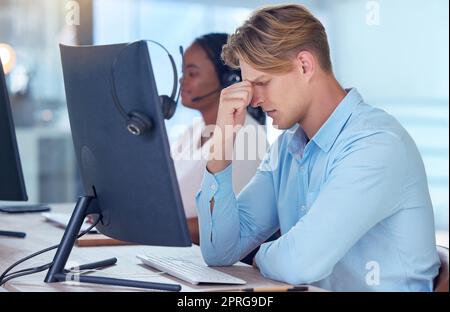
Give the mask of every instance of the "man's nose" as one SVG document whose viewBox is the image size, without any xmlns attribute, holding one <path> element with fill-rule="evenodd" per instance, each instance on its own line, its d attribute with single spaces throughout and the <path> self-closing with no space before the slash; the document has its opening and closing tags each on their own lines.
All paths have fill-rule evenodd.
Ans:
<svg viewBox="0 0 450 312">
<path fill-rule="evenodd" d="M 255 108 L 259 107 L 263 101 L 262 101 L 261 97 L 255 94 L 254 93 L 253 97 L 250 102 L 250 105 Z"/>
</svg>

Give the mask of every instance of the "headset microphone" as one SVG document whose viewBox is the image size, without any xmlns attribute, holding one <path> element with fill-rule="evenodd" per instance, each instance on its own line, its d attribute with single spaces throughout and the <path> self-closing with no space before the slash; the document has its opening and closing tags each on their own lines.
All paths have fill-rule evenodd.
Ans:
<svg viewBox="0 0 450 312">
<path fill-rule="evenodd" d="M 216 93 L 221 91 L 222 89 L 232 85 L 233 84 L 241 81 L 240 77 L 237 73 L 233 72 L 225 72 L 221 79 L 220 83 L 221 83 L 220 87 L 204 95 L 192 98 L 191 101 L 196 102 L 208 97 Z"/>
</svg>

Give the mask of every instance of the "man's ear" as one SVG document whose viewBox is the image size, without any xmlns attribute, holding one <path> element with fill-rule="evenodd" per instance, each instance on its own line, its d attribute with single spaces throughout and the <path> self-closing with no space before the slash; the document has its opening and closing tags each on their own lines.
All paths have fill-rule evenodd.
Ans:
<svg viewBox="0 0 450 312">
<path fill-rule="evenodd" d="M 296 64 L 297 68 L 300 72 L 303 75 L 309 80 L 315 72 L 316 63 L 313 54 L 308 51 L 302 51 L 297 54 L 296 59 Z"/>
</svg>

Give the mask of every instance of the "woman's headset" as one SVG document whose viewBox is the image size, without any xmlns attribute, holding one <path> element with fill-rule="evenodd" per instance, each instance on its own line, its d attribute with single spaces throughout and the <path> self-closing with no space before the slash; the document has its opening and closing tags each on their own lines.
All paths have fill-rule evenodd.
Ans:
<svg viewBox="0 0 450 312">
<path fill-rule="evenodd" d="M 224 33 L 211 33 L 198 38 L 194 41 L 202 47 L 215 67 L 220 83 L 220 87 L 204 95 L 193 98 L 192 101 L 198 101 L 218 92 L 223 89 L 241 81 L 241 71 L 237 69 L 233 69 L 223 63 L 220 55 L 223 45 L 227 42 L 228 35 Z M 266 120 L 266 116 L 260 107 L 255 108 L 249 105 L 247 108 L 248 113 L 261 125 L 265 125 Z"/>
<path fill-rule="evenodd" d="M 225 88 L 241 81 L 241 77 L 237 72 L 233 71 L 229 71 L 224 73 L 221 79 L 221 85 L 224 89 Z"/>
<path fill-rule="evenodd" d="M 132 135 L 141 135 L 147 131 L 152 127 L 152 122 L 150 118 L 143 113 L 136 111 L 131 111 L 127 113 L 121 104 L 118 98 L 115 81 L 115 68 L 118 61 L 122 54 L 131 46 L 137 44 L 141 44 L 144 42 L 151 42 L 161 47 L 167 54 L 172 65 L 174 81 L 173 82 L 172 92 L 170 96 L 164 95 L 159 96 L 163 115 L 165 119 L 169 119 L 174 115 L 180 93 L 176 96 L 178 77 L 175 63 L 173 58 L 166 48 L 158 42 L 151 40 L 142 40 L 127 44 L 119 53 L 112 63 L 111 70 L 111 78 L 113 102 L 114 102 L 115 106 L 120 114 L 124 119 L 126 123 L 126 128 Z"/>
</svg>

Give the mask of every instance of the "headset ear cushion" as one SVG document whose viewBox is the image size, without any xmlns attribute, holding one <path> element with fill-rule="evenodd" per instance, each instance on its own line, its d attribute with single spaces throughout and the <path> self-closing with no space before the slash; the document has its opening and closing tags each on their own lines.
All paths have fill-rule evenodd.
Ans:
<svg viewBox="0 0 450 312">
<path fill-rule="evenodd" d="M 128 131 L 135 135 L 140 135 L 144 133 L 149 130 L 152 126 L 152 121 L 145 115 L 141 113 L 134 111 L 129 113 L 129 118 L 127 122 L 127 127 Z"/>
<path fill-rule="evenodd" d="M 174 100 L 170 97 L 166 95 L 161 95 L 160 98 L 163 115 L 166 120 L 168 120 L 173 117 L 174 113 L 175 113 L 177 104 L 175 100 Z"/>
<path fill-rule="evenodd" d="M 226 72 L 222 77 L 222 86 L 225 88 L 234 84 L 241 81 L 241 77 L 237 74 L 233 72 Z"/>
</svg>

